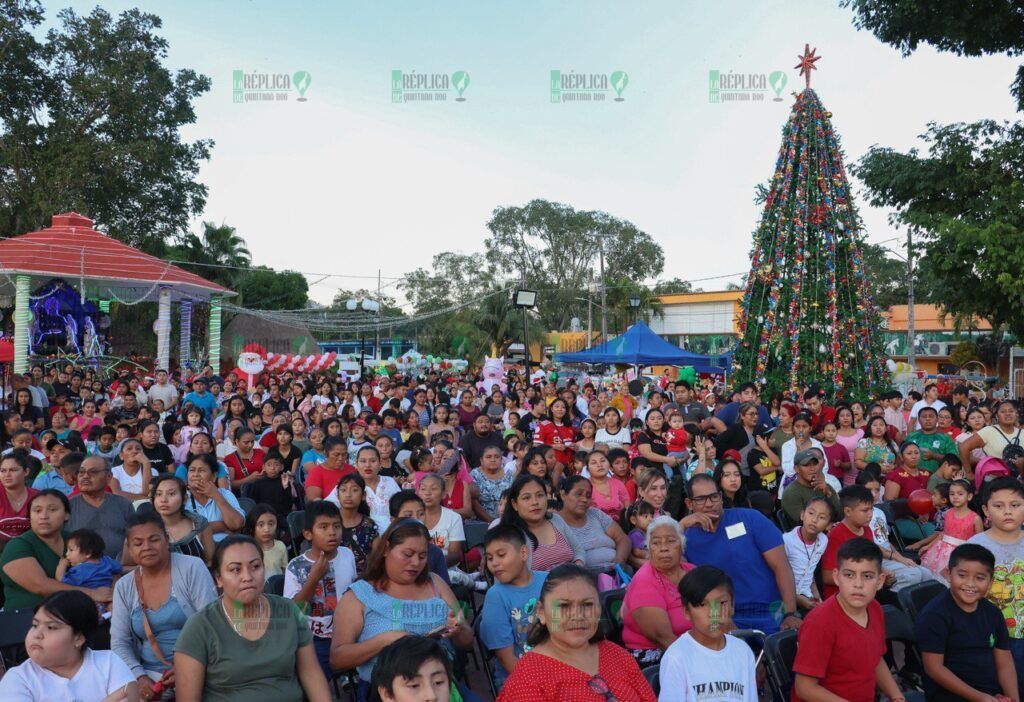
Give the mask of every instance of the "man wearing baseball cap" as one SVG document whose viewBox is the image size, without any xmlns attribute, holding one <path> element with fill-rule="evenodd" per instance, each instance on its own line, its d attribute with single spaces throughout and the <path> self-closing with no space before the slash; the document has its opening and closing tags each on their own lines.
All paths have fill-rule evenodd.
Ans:
<svg viewBox="0 0 1024 702">
<path fill-rule="evenodd" d="M 792 524 L 798 524 L 805 505 L 814 496 L 824 496 L 832 506 L 834 518 L 841 513 L 837 492 L 843 488 L 835 478 L 823 470 L 824 458 L 817 449 L 811 448 L 798 451 L 793 459 L 796 473 L 796 480 L 788 485 L 784 490 L 781 503 L 783 511 Z"/>
<path fill-rule="evenodd" d="M 207 392 L 207 381 L 205 377 L 200 376 L 193 379 L 192 384 L 193 390 L 185 395 L 183 399 L 183 404 L 190 403 L 204 412 L 204 418 L 207 422 L 211 421 L 217 409 L 217 401 L 212 393 Z"/>
</svg>

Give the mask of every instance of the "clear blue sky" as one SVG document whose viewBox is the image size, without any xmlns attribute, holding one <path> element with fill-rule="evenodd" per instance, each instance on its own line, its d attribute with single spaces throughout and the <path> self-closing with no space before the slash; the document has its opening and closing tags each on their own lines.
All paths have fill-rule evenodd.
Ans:
<svg viewBox="0 0 1024 702">
<path fill-rule="evenodd" d="M 200 175 L 211 191 L 202 219 L 231 223 L 246 238 L 256 263 L 314 273 L 375 276 L 380 268 L 387 283 L 444 250 L 479 251 L 492 209 L 544 198 L 629 219 L 659 241 L 667 253 L 664 276 L 691 279 L 745 272 L 758 211 L 751 201 L 755 185 L 770 178 L 794 91 L 803 86 L 793 66 L 807 41 L 823 56 L 812 82 L 832 116 L 850 163 L 874 143 L 909 149 L 929 123 L 1015 117 L 1008 89 L 1018 61 L 1002 57 L 970 59 L 938 54 L 926 47 L 907 59 L 852 25 L 852 12 L 820 0 L 724 0 L 708 3 L 649 0 L 640 4 L 598 0 L 491 2 L 343 2 L 208 0 L 127 3 L 99 0 L 113 14 L 133 5 L 162 17 L 171 67 L 191 67 L 212 78 L 213 89 L 197 102 L 198 121 L 185 135 L 215 139 L 212 158 Z M 551 104 L 547 76 L 554 69 L 592 73 L 628 72 L 630 81 L 621 103 Z M 465 102 L 392 104 L 389 84 L 392 69 L 450 74 L 459 69 L 471 74 Z M 709 69 L 755 74 L 785 69 L 789 79 L 781 102 L 709 104 L 707 82 Z M 290 74 L 305 69 L 313 78 L 304 102 L 233 104 L 231 77 L 233 69 Z M 377 283 L 356 277 L 331 277 L 311 287 L 311 297 L 327 303 L 337 290 Z M 885 212 L 870 209 L 860 200 L 870 242 L 901 235 L 888 226 Z M 97 1 L 70 3 L 79 12 L 88 12 Z M 698 283 L 706 289 L 723 288 L 728 279 Z M 51 17 L 64 3 L 47 7 Z"/>
</svg>

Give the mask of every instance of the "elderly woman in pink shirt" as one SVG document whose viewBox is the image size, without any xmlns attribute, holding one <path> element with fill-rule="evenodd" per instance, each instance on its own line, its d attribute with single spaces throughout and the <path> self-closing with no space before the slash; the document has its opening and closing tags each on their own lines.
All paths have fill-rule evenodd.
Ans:
<svg viewBox="0 0 1024 702">
<path fill-rule="evenodd" d="M 679 581 L 694 565 L 684 561 L 685 538 L 677 521 L 665 514 L 652 520 L 647 530 L 649 561 L 639 568 L 626 589 L 622 612 L 624 626 L 623 643 L 642 667 L 659 662 L 664 651 L 682 634 L 691 628 L 692 624 L 685 615 L 678 588 Z"/>
</svg>

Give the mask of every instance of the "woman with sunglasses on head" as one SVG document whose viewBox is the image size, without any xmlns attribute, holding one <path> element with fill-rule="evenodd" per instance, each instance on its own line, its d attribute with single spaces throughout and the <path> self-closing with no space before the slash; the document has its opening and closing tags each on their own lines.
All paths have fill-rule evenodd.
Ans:
<svg viewBox="0 0 1024 702">
<path fill-rule="evenodd" d="M 522 657 L 503 686 L 498 702 L 547 702 L 554 699 L 569 702 L 653 702 L 657 699 L 633 657 L 619 646 L 604 640 L 600 632 L 601 605 L 595 581 L 585 569 L 575 564 L 565 564 L 550 571 L 541 592 L 536 611 L 536 619 L 529 633 L 528 640 L 531 650 Z"/>
</svg>

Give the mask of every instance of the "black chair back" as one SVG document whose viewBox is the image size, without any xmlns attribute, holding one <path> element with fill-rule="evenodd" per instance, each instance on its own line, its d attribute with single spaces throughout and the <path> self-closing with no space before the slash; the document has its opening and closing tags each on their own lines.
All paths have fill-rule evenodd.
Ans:
<svg viewBox="0 0 1024 702">
<path fill-rule="evenodd" d="M 659 677 L 660 669 L 660 664 L 654 664 L 643 669 L 642 672 L 653 691 L 656 696 L 660 694 L 660 681 Z"/>
<path fill-rule="evenodd" d="M 602 623 L 604 627 L 605 637 L 617 644 L 622 645 L 622 635 L 623 622 L 621 610 L 623 605 L 625 594 L 625 588 L 619 588 L 600 593 L 600 597 L 602 617 Z"/>
<path fill-rule="evenodd" d="M 476 520 L 466 520 L 464 524 L 464 531 L 466 539 L 464 550 L 468 551 L 476 547 L 483 545 L 484 539 L 489 527 L 487 522 Z"/>
<path fill-rule="evenodd" d="M 907 682 L 915 686 L 920 683 L 919 676 L 923 671 L 923 659 L 917 644 L 914 624 L 909 615 L 901 609 L 892 605 L 882 605 L 885 622 L 886 652 L 885 660 L 890 667 L 895 667 L 900 658 L 895 645 L 899 643 L 903 648 L 903 659 L 904 663 L 901 670 L 901 677 Z"/>
<path fill-rule="evenodd" d="M 769 680 L 777 700 L 789 700 L 793 679 L 792 673 L 797 651 L 797 630 L 788 629 L 769 635 L 764 642 L 764 659 Z"/>
<path fill-rule="evenodd" d="M 265 593 L 271 594 L 279 596 L 283 596 L 283 591 L 285 576 L 281 574 L 279 575 L 274 575 L 267 579 L 265 583 L 264 590 Z"/>
<path fill-rule="evenodd" d="M 907 613 L 900 609 L 892 605 L 884 605 L 882 608 L 885 621 L 885 635 L 887 641 L 895 641 L 916 646 L 916 635 L 913 623 Z"/>
<path fill-rule="evenodd" d="M 781 507 L 775 512 L 775 520 L 783 533 L 787 533 L 793 529 L 795 526 Z"/>
<path fill-rule="evenodd" d="M 0 661 L 7 670 L 24 661 L 27 657 L 24 645 L 24 640 L 31 626 L 34 611 L 30 609 L 0 612 Z"/>
<path fill-rule="evenodd" d="M 943 584 L 937 581 L 926 581 L 902 589 L 897 593 L 902 609 L 909 615 L 912 620 L 916 620 L 924 606 L 937 597 L 943 594 L 947 589 Z"/>
<path fill-rule="evenodd" d="M 482 621 L 482 617 L 475 617 L 473 624 L 475 639 L 481 655 L 482 663 L 491 693 L 492 699 L 497 699 L 498 695 L 493 666 L 500 665 L 493 653 L 484 643 L 480 635 L 480 629 Z"/>
<path fill-rule="evenodd" d="M 300 510 L 289 513 L 286 519 L 288 532 L 291 539 L 291 547 L 294 555 L 296 556 L 302 553 L 302 546 L 304 539 L 303 534 L 304 510 Z"/>
<path fill-rule="evenodd" d="M 238 502 L 244 516 L 248 515 L 256 506 L 256 502 L 252 498 L 246 497 L 239 497 Z"/>
</svg>

